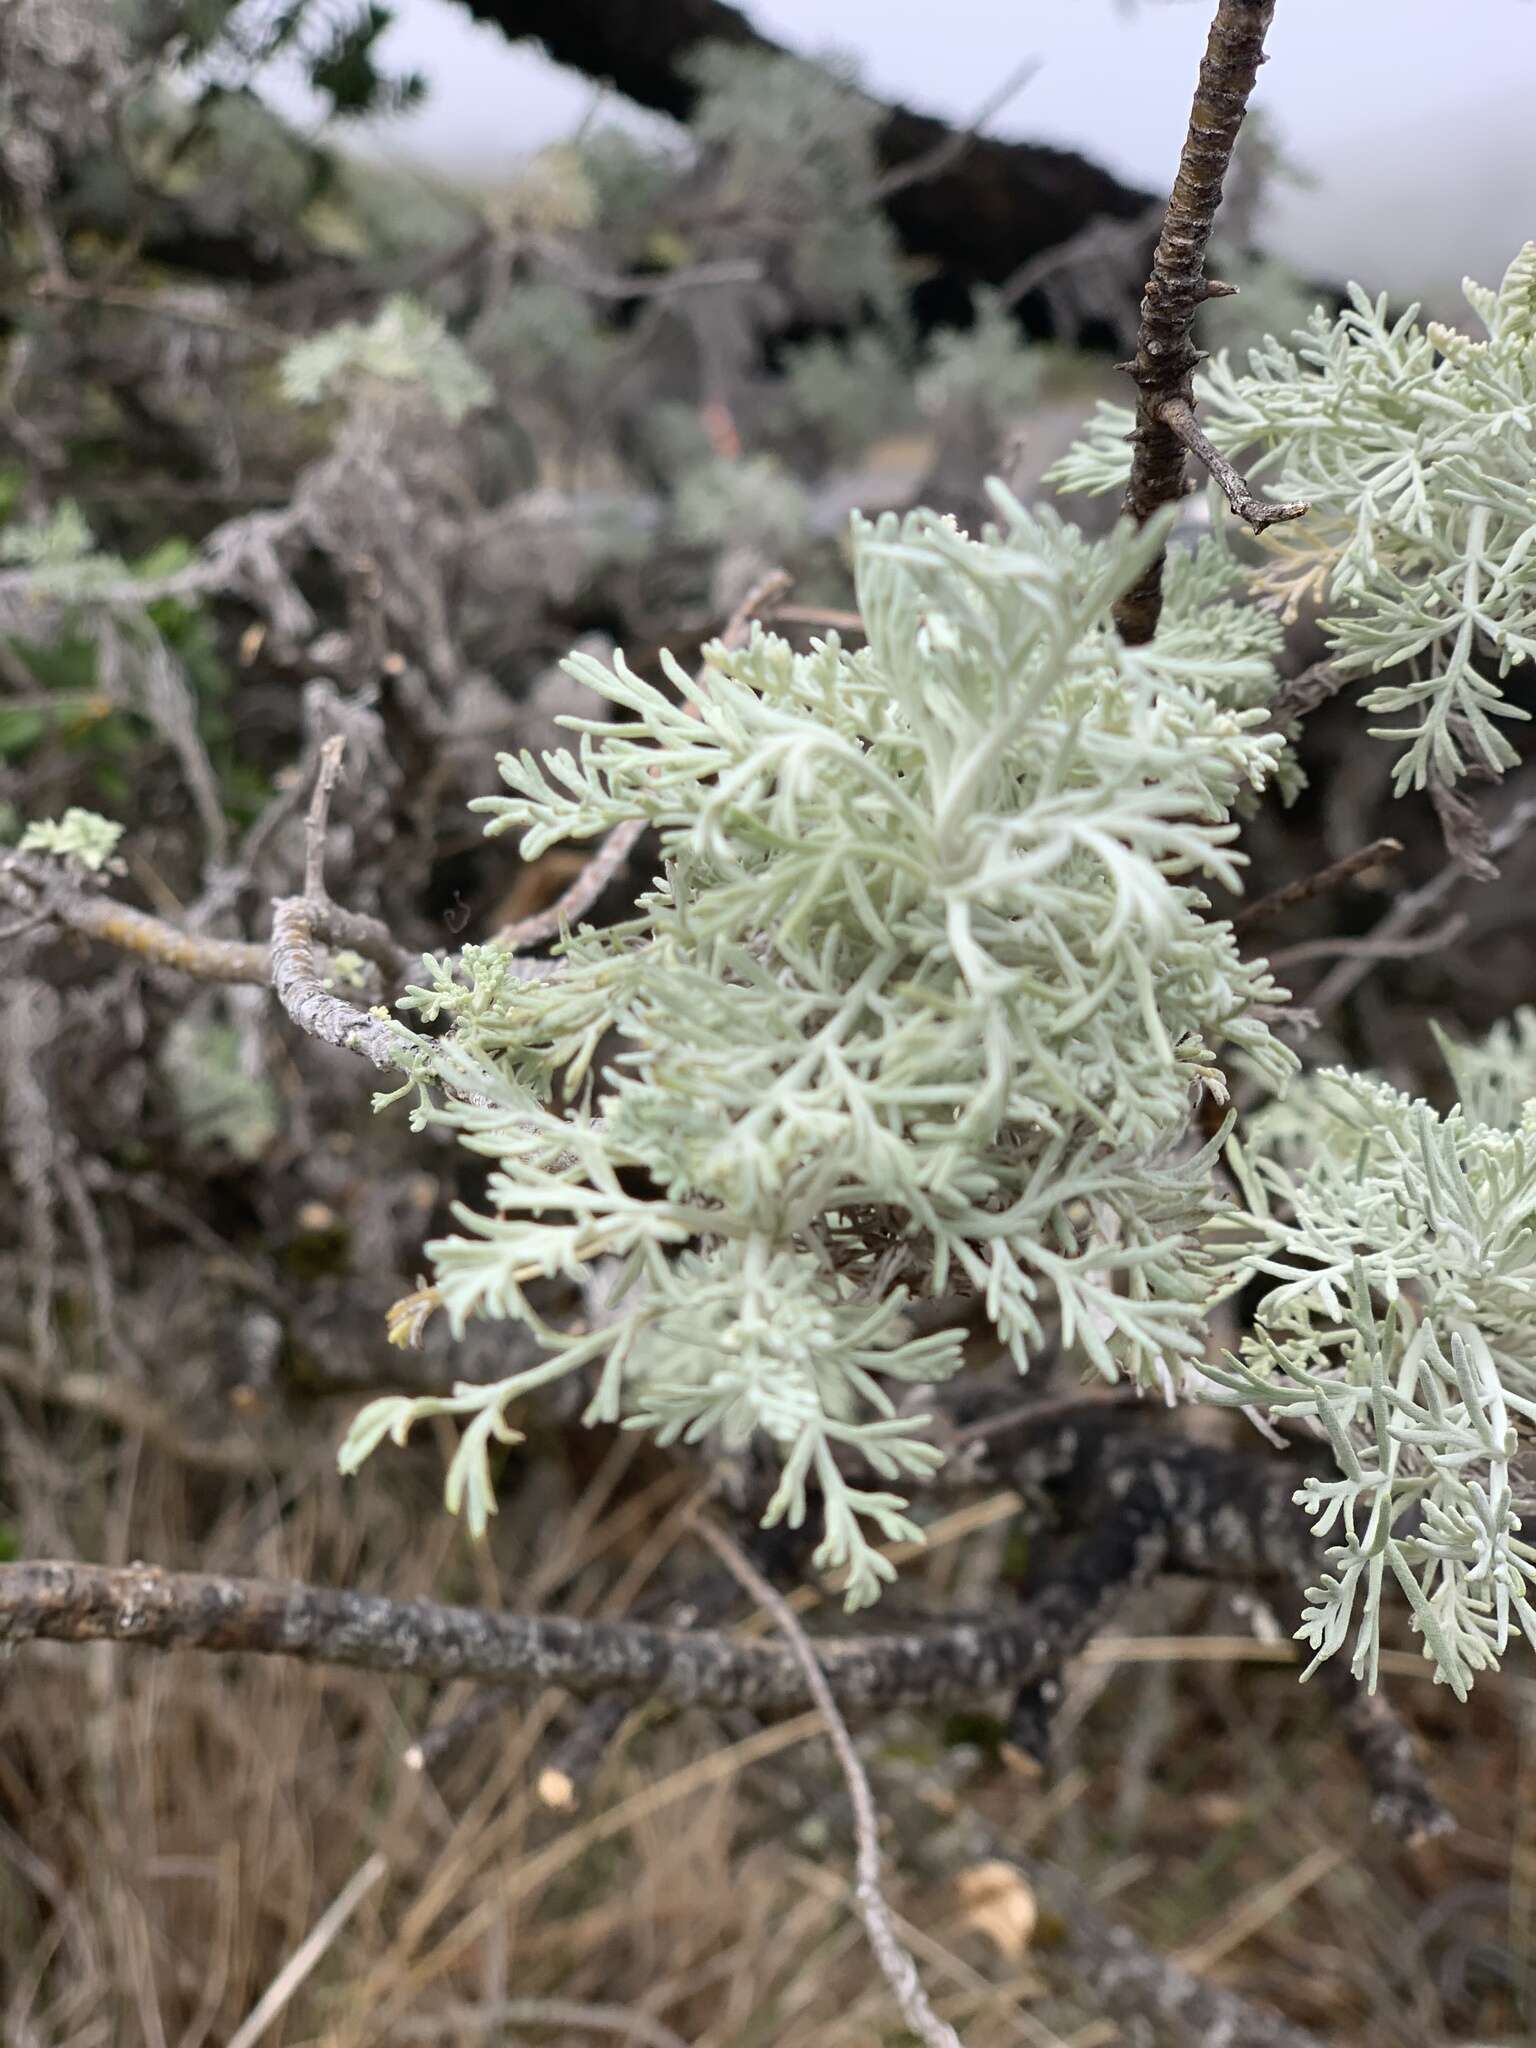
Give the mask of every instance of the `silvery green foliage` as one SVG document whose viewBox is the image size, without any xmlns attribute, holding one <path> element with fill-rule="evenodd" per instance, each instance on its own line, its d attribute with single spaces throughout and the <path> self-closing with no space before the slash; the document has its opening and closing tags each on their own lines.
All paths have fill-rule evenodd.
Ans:
<svg viewBox="0 0 1536 2048">
<path fill-rule="evenodd" d="M 24 853 L 36 852 L 62 858 L 71 858 L 92 871 L 99 871 L 111 861 L 124 830 L 123 825 L 79 806 L 70 806 L 61 819 L 36 820 L 27 824 L 18 844 L 18 850 Z"/>
<path fill-rule="evenodd" d="M 1025 410 L 1038 399 L 1042 378 L 1040 354 L 1027 344 L 1016 318 L 997 293 L 979 289 L 975 296 L 973 325 L 964 329 L 940 331 L 933 336 L 928 362 L 917 379 L 917 399 L 924 413 L 937 416 L 953 408 L 983 406 L 998 421 Z"/>
<path fill-rule="evenodd" d="M 531 384 L 551 377 L 578 402 L 590 404 L 596 382 L 610 368 L 615 346 L 614 338 L 600 323 L 590 305 L 580 294 L 563 284 L 534 282 L 512 285 L 479 322 L 476 335 L 477 351 L 509 381 Z"/>
<path fill-rule="evenodd" d="M 785 352 L 784 397 L 791 419 L 823 436 L 831 450 L 842 457 L 857 454 L 882 435 L 910 425 L 916 411 L 909 364 L 888 334 L 873 329 L 854 334 L 846 343 L 822 336 Z"/>
<path fill-rule="evenodd" d="M 491 399 L 491 382 L 448 332 L 441 317 L 410 297 L 398 295 L 387 300 L 369 324 L 346 321 L 290 348 L 282 359 L 280 376 L 283 393 L 292 403 L 313 404 L 359 377 L 389 382 L 419 384 L 452 424 Z"/>
<path fill-rule="evenodd" d="M 1368 711 L 1408 713 L 1408 722 L 1384 732 L 1411 742 L 1395 766 L 1398 789 L 1453 782 L 1477 766 L 1499 773 L 1518 758 L 1495 721 L 1528 715 L 1504 699 L 1497 682 L 1536 651 L 1536 500 L 1536 249 L 1536 242 L 1520 251 L 1496 293 L 1467 281 L 1464 295 L 1487 331 L 1482 341 L 1435 322 L 1420 326 L 1416 307 L 1394 322 L 1356 286 L 1337 321 L 1318 309 L 1291 349 L 1270 338 L 1250 353 L 1245 375 L 1223 354 L 1195 381 L 1202 422 L 1223 451 L 1260 450 L 1252 473 L 1282 497 L 1306 499 L 1312 508 L 1306 519 L 1269 530 L 1258 587 L 1291 609 L 1307 596 L 1335 608 L 1325 620 L 1333 659 L 1344 672 L 1385 677 L 1363 701 Z M 1129 467 L 1130 410 L 1102 405 L 1084 441 L 1052 471 L 1050 480 L 1066 489 L 1103 492 L 1123 486 Z"/>
<path fill-rule="evenodd" d="M 894 232 L 873 199 L 880 173 L 873 140 L 882 109 L 859 89 L 851 71 L 761 50 L 708 42 L 688 58 L 686 66 L 702 90 L 689 122 L 690 139 L 705 157 L 724 161 L 724 188 L 739 210 L 773 224 L 794 289 L 830 317 L 873 307 L 894 318 L 903 299 L 902 271 Z M 795 223 L 792 238 L 782 232 L 787 222 Z"/>
<path fill-rule="evenodd" d="M 82 512 L 74 500 L 64 499 L 43 519 L 12 522 L 0 527 L 0 561 L 27 572 L 26 583 L 30 598 L 57 598 L 67 602 L 87 599 L 97 590 L 127 578 L 131 573 L 120 557 L 101 551 Z"/>
<path fill-rule="evenodd" d="M 1273 1282 L 1225 1385 L 1236 1397 L 1316 1425 L 1333 1452 L 1337 1476 L 1309 1479 L 1298 1496 L 1330 1543 L 1327 1573 L 1310 1592 L 1301 1634 L 1321 1659 L 1350 1643 L 1355 1671 L 1375 1679 L 1382 1594 L 1392 1582 L 1407 1600 L 1437 1675 L 1463 1696 L 1478 1671 L 1495 1667 L 1514 1629 L 1536 1641 L 1536 1547 L 1521 1537 L 1521 1507 L 1532 1508 L 1520 1457 L 1536 1419 L 1536 1054 L 1536 1026 L 1528 1013 L 1486 1046 L 1454 1055 L 1464 1101 L 1445 1115 L 1374 1078 L 1334 1070 L 1312 1077 L 1257 1120 L 1246 1149 L 1233 1154 L 1247 1201 L 1241 1271 Z M 1505 1063 L 1518 1050 L 1524 1075 Z"/>
<path fill-rule="evenodd" d="M 1509 1128 L 1518 1122 L 1525 1102 L 1536 1096 L 1536 1009 L 1523 1007 L 1501 1022 L 1480 1042 L 1471 1045 L 1454 1042 L 1435 1026 L 1431 1026 L 1456 1088 L 1457 1097 L 1466 1114 L 1478 1122 Z"/>
<path fill-rule="evenodd" d="M 1274 616 L 1244 600 L 1245 570 L 1228 543 L 1227 530 L 1216 521 L 1213 486 L 1212 526 L 1196 545 L 1171 548 L 1164 567 L 1164 607 L 1155 649 L 1158 660 L 1228 710 L 1246 713 L 1266 710 L 1274 690 L 1277 665 L 1284 652 L 1284 631 Z M 1289 803 L 1306 782 L 1293 753 L 1287 748 L 1278 753 L 1272 781 L 1284 802 Z M 1239 790 L 1235 805 L 1239 817 L 1247 814 L 1260 800 L 1257 785 Z"/>
<path fill-rule="evenodd" d="M 275 1089 L 262 1073 L 251 1073 L 243 1057 L 239 1031 L 196 1006 L 178 1018 L 167 1031 L 160 1062 L 185 1140 L 195 1146 L 224 1145 L 240 1161 L 251 1162 L 261 1158 L 281 1129 L 281 1110 Z"/>
<path fill-rule="evenodd" d="M 819 1562 L 847 1569 L 850 1603 L 869 1601 L 888 1572 L 870 1539 L 911 1535 L 900 1485 L 935 1468 L 922 1417 L 894 1412 L 893 1387 L 944 1379 L 962 1363 L 958 1332 L 917 1336 L 903 1316 L 910 1298 L 974 1294 L 1022 1370 L 1052 1319 L 1098 1371 L 1169 1388 L 1196 1353 L 1213 1278 L 1198 1239 L 1213 1206 L 1213 1150 L 1187 1143 L 1195 1101 L 1223 1085 L 1217 1055 L 1236 1056 L 1277 1084 L 1293 1065 L 1259 1014 L 1282 993 L 1204 913 L 1203 877 L 1237 883 L 1233 805 L 1274 774 L 1283 742 L 1255 733 L 1275 678 L 1266 628 L 1230 647 L 1197 626 L 1209 564 L 1174 580 L 1166 637 L 1129 650 L 1111 627 L 1111 606 L 1163 541 L 1164 525 L 1095 542 L 994 490 L 1002 529 L 978 544 L 930 513 L 855 526 L 855 576 L 869 645 L 856 653 L 832 637 L 805 655 L 760 629 L 741 652 L 712 647 L 699 680 L 668 663 L 674 698 L 615 662 L 566 664 L 614 708 L 612 720 L 578 721 L 580 755 L 500 757 L 509 795 L 478 800 L 493 833 L 518 832 L 524 857 L 643 818 L 661 836 L 664 870 L 627 924 L 569 936 L 559 978 L 530 981 L 494 946 L 439 964 L 406 1004 L 451 1033 L 416 1041 L 416 1057 L 457 1099 L 420 1110 L 492 1161 L 485 1211 L 459 1210 L 459 1233 L 427 1247 L 450 1318 L 512 1318 L 534 1328 L 549 1356 L 532 1370 L 440 1400 L 375 1402 L 360 1415 L 343 1454 L 349 1466 L 421 1415 L 448 1411 L 466 1424 L 449 1487 L 480 1523 L 494 1502 L 485 1454 L 521 1394 L 580 1367 L 595 1378 L 589 1414 L 686 1441 L 768 1442 L 782 1464 L 768 1519 L 802 1520 L 814 1487 L 826 1521 Z M 526 1290 L 553 1275 L 584 1284 L 594 1307 L 579 1331 L 548 1327 Z M 598 1051 L 615 1031 L 623 1050 L 602 1070 Z"/>
<path fill-rule="evenodd" d="M 810 521 L 806 490 L 773 457 L 763 454 L 734 460 L 714 456 L 685 471 L 678 485 L 673 510 L 673 525 L 680 539 L 704 549 L 718 545 L 722 537 L 753 545 L 772 559 L 791 554 L 803 540 Z"/>
</svg>

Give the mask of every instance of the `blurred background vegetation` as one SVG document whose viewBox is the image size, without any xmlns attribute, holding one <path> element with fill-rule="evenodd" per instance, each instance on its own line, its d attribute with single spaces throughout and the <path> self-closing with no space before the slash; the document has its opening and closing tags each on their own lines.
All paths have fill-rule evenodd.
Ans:
<svg viewBox="0 0 1536 2048">
<path fill-rule="evenodd" d="M 322 0 L 11 0 L 0 22 L 0 842 L 78 805 L 121 822 L 114 893 L 209 937 L 264 934 L 265 905 L 300 879 L 302 803 L 326 735 L 349 740 L 327 853 L 334 891 L 418 950 L 441 950 L 547 905 L 571 876 L 563 855 L 525 867 L 467 817 L 500 749 L 565 745 L 559 715 L 591 708 L 556 664 L 573 646 L 689 660 L 769 568 L 794 576 L 780 630 L 806 635 L 847 609 L 846 514 L 926 501 L 976 525 L 989 472 L 1030 498 L 1129 348 L 1156 214 L 1139 188 L 1076 157 L 974 158 L 980 174 L 1057 181 L 1063 231 L 1025 234 L 1000 272 L 897 203 L 980 148 L 955 131 L 904 172 L 889 161 L 890 111 L 856 81 L 747 40 L 673 51 L 687 126 L 638 125 L 596 84 L 572 129 L 488 182 L 391 162 L 388 122 L 431 100 L 433 78 L 389 59 L 390 10 Z M 40 2048 L 229 2042 L 325 1905 L 378 1853 L 387 1870 L 262 2037 L 271 2042 L 583 2038 L 510 1999 L 601 2000 L 704 2048 L 849 2048 L 901 2039 L 847 1909 L 842 1796 L 814 1743 L 698 1715 L 632 1717 L 571 1817 L 536 1793 L 567 1709 L 555 1698 L 506 1704 L 415 1772 L 404 1753 L 463 1704 L 351 1674 L 137 1658 L 110 1647 L 29 1654 L 0 1688 L 0 2036 Z M 440 1449 L 429 1442 L 339 1482 L 332 1451 L 360 1395 L 504 1372 L 505 1332 L 391 1351 L 383 1320 L 472 1169 L 465 1153 L 371 1113 L 364 1070 L 285 1028 L 261 988 L 198 985 L 12 908 L 1 909 L 0 1540 L 10 1552 L 195 1566 L 577 1613 L 624 1612 L 688 1573 L 684 1474 L 551 1402 L 486 1546 L 439 1512 Z M 1226 1597 L 1178 1588 L 1145 1597 L 1126 1628 L 1176 1639 L 1158 1658 L 1112 1640 L 1078 1671 L 1048 1785 L 1012 1773 L 991 1721 L 883 1726 L 881 1764 L 932 1823 L 903 1823 L 898 1902 L 943 2006 L 972 2044 L 1164 2040 L 1104 2011 L 1046 1911 L 1029 1945 L 986 1887 L 970 1814 L 1067 1865 L 1150 1944 L 1361 2048 L 1530 2037 L 1536 1878 L 1536 1686 L 1508 1676 L 1459 1711 L 1413 1680 L 1409 1701 L 1462 1832 L 1413 1852 L 1373 1837 L 1326 1712 Z M 1456 898 L 1459 942 L 1384 964 L 1309 1047 L 1420 1081 L 1433 1069 L 1427 1018 L 1479 1030 L 1536 992 L 1522 870 Z M 1389 803 L 1384 750 L 1326 711 L 1307 726 L 1308 793 L 1250 831 L 1260 893 L 1388 830 L 1409 843 L 1399 881 L 1431 878 L 1445 859 L 1431 818 Z M 1288 169 L 1277 135 L 1251 127 L 1215 267 L 1244 291 L 1203 314 L 1212 350 L 1288 330 L 1329 285 L 1265 255 L 1265 204 Z M 1018 1568 L 999 1509 L 910 1569 L 898 1600 L 965 1608 Z M 1300 951 L 1372 926 L 1384 885 L 1370 873 L 1283 932 Z M 1297 670 L 1317 652 L 1305 619 L 1291 629 Z"/>
</svg>

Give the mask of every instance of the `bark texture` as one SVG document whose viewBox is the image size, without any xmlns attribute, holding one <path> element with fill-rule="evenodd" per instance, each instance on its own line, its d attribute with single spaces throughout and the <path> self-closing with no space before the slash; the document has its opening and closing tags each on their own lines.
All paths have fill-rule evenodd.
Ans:
<svg viewBox="0 0 1536 2048">
<path fill-rule="evenodd" d="M 1275 0 L 1219 0 L 1200 72 L 1180 164 L 1143 301 L 1137 349 L 1131 369 L 1138 391 L 1132 470 L 1123 508 L 1139 525 L 1184 495 L 1186 444 L 1164 413 L 1171 404 L 1176 419 L 1193 422 L 1192 374 L 1201 356 L 1192 339 L 1193 316 L 1209 292 L 1204 267 L 1212 226 L 1237 138 L 1264 54 L 1264 39 L 1273 17 Z M 1163 561 L 1161 554 L 1115 608 L 1121 635 L 1128 644 L 1143 644 L 1154 635 L 1161 612 Z"/>
<path fill-rule="evenodd" d="M 132 1567 L 120 1570 L 61 1561 L 0 1566 L 0 1644 L 44 1638 L 74 1642 L 109 1640 L 155 1648 L 253 1652 L 434 1679 L 511 1679 L 562 1687 L 582 1697 L 611 1693 L 666 1702 L 777 1711 L 804 1709 L 811 1701 L 804 1674 L 789 1648 L 773 1642 L 742 1642 L 714 1631 L 681 1632 L 635 1623 L 520 1616 L 420 1602 L 402 1602 L 327 1588 Z M 1061 1654 L 1054 1612 L 1031 1609 L 998 1622 L 820 1640 L 817 1648 L 840 1705 L 939 1704 L 975 1697 L 1020 1680 Z"/>
<path fill-rule="evenodd" d="M 288 1015 L 307 1034 L 331 1045 L 360 1054 L 381 1070 L 396 1069 L 400 1064 L 399 1037 L 386 1016 L 373 1014 L 331 993 L 322 981 L 316 959 L 314 928 L 319 907 L 304 897 L 275 899 L 272 912 L 271 986 Z"/>
</svg>

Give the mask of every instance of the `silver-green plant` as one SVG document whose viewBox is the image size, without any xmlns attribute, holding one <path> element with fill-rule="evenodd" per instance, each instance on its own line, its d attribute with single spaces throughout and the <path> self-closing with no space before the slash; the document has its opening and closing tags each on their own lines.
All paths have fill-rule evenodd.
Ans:
<svg viewBox="0 0 1536 2048">
<path fill-rule="evenodd" d="M 27 824 L 17 845 L 21 853 L 41 853 L 63 859 L 73 859 L 90 871 L 99 871 L 112 863 L 116 848 L 125 828 L 121 824 L 79 806 L 70 806 L 60 819 L 40 819 Z"/>
<path fill-rule="evenodd" d="M 1330 1544 L 1327 1573 L 1310 1593 L 1301 1633 L 1322 1660 L 1351 1640 L 1354 1669 L 1375 1681 L 1382 1593 L 1394 1581 L 1406 1597 L 1438 1676 L 1463 1696 L 1478 1671 L 1494 1667 L 1517 1628 L 1536 1644 L 1536 1547 L 1521 1534 L 1521 1515 L 1536 1506 L 1529 1467 L 1536 1389 L 1536 1021 L 1527 1012 L 1488 1045 L 1452 1055 L 1463 1101 L 1445 1115 L 1370 1076 L 1331 1071 L 1311 1077 L 1253 1126 L 1245 1147 L 1232 1149 L 1249 1211 L 1239 1224 L 1241 1273 L 1272 1282 L 1225 1383 L 1234 1396 L 1315 1426 L 1332 1448 L 1336 1475 L 1309 1479 L 1298 1496 Z"/>
<path fill-rule="evenodd" d="M 1092 1366 L 1172 1390 L 1219 1281 L 1201 1242 L 1216 1201 L 1216 1146 L 1190 1137 L 1195 1105 L 1224 1088 L 1223 1055 L 1280 1084 L 1295 1064 L 1264 1021 L 1282 993 L 1208 912 L 1201 881 L 1238 882 L 1234 806 L 1276 774 L 1284 741 L 1259 731 L 1275 681 L 1276 628 L 1250 611 L 1218 633 L 1234 566 L 1216 542 L 1179 566 L 1159 641 L 1127 649 L 1112 627 L 1111 606 L 1164 543 L 1165 521 L 1092 543 L 1047 511 L 1032 516 L 995 488 L 999 525 L 978 543 L 932 513 L 855 526 L 853 568 L 869 644 L 856 652 L 833 635 L 805 655 L 760 629 L 740 652 L 713 645 L 699 678 L 667 662 L 672 692 L 585 657 L 567 665 L 614 708 L 611 719 L 578 722 L 580 754 L 499 759 L 510 794 L 480 800 L 492 833 L 519 832 L 524 856 L 643 820 L 660 838 L 662 871 L 627 923 L 567 935 L 557 976 L 531 980 L 496 946 L 437 963 L 407 1004 L 450 1034 L 415 1038 L 404 1054 L 453 1092 L 417 1108 L 492 1161 L 485 1211 L 459 1210 L 459 1232 L 427 1248 L 450 1319 L 508 1318 L 534 1329 L 549 1355 L 532 1369 L 440 1399 L 375 1401 L 359 1415 L 342 1455 L 349 1467 L 421 1416 L 446 1411 L 464 1424 L 448 1490 L 480 1526 L 494 1505 L 488 1453 L 519 1398 L 562 1374 L 592 1372 L 590 1413 L 675 1440 L 767 1443 L 782 1466 L 767 1518 L 800 1522 L 814 1488 L 826 1523 L 819 1563 L 846 1571 L 850 1603 L 872 1600 L 889 1568 L 870 1539 L 915 1534 L 893 1483 L 929 1475 L 941 1455 L 891 1389 L 945 1379 L 962 1363 L 959 1331 L 917 1334 L 904 1315 L 912 1297 L 974 1296 L 1022 1369 L 1053 1320 Z M 535 1306 L 536 1284 L 561 1275 L 586 1287 L 590 1311 L 580 1329 L 552 1327 Z"/>
<path fill-rule="evenodd" d="M 405 1006 L 444 1035 L 400 1034 L 419 1107 L 492 1161 L 486 1213 L 461 1208 L 458 1233 L 429 1247 L 439 1300 L 458 1329 L 476 1315 L 527 1324 L 547 1355 L 501 1383 L 369 1405 L 343 1447 L 348 1467 L 428 1413 L 461 1419 L 448 1496 L 480 1527 L 495 1505 L 489 1457 L 521 1396 L 578 1370 L 594 1378 L 588 1413 L 675 1440 L 769 1444 L 781 1468 L 766 1519 L 825 1516 L 818 1564 L 845 1571 L 850 1603 L 872 1600 L 887 1569 L 871 1538 L 912 1535 L 898 1483 L 929 1475 L 940 1455 L 895 1385 L 941 1381 L 961 1364 L 958 1331 L 920 1334 L 911 1304 L 972 1296 L 1022 1370 L 1053 1327 L 1092 1368 L 1279 1411 L 1325 1438 L 1338 1468 L 1298 1494 L 1332 1550 L 1301 1630 L 1321 1658 L 1350 1642 L 1356 1669 L 1374 1678 L 1384 1592 L 1400 1588 L 1438 1674 L 1462 1694 L 1519 1628 L 1536 1639 L 1536 1550 L 1521 1536 L 1522 1446 L 1536 1423 L 1536 1030 L 1524 1014 L 1481 1048 L 1446 1048 L 1462 1104 L 1444 1115 L 1367 1076 L 1316 1076 L 1258 1115 L 1231 1159 L 1242 1201 L 1224 1200 L 1192 1112 L 1235 1059 L 1277 1089 L 1296 1066 L 1265 1021 L 1282 994 L 1209 912 L 1201 881 L 1238 884 L 1237 821 L 1267 786 L 1291 793 L 1298 770 L 1269 721 L 1283 608 L 1320 594 L 1337 664 L 1390 674 L 1368 705 L 1417 711 L 1399 786 L 1510 764 L 1496 677 L 1532 654 L 1536 364 L 1536 244 L 1491 294 L 1467 288 L 1488 340 L 1388 318 L 1359 292 L 1338 322 L 1316 314 L 1296 354 L 1267 341 L 1244 378 L 1220 360 L 1200 387 L 1212 437 L 1314 504 L 1255 575 L 1220 534 L 1169 556 L 1156 637 L 1126 647 L 1111 610 L 1166 539 L 1169 514 L 1096 543 L 993 487 L 999 522 L 978 543 L 929 512 L 855 527 L 852 556 L 866 648 L 829 638 L 804 655 L 759 629 L 741 651 L 712 646 L 698 678 L 668 662 L 669 694 L 615 664 L 567 664 L 615 713 L 577 726 L 579 753 L 500 760 L 511 793 L 479 804 L 533 859 L 556 842 L 651 826 L 663 869 L 625 924 L 566 934 L 548 975 L 491 946 L 436 962 Z M 1251 1280 L 1270 1282 L 1243 1352 L 1215 1374 L 1201 1364 L 1206 1311 Z M 1123 480 L 1129 414 L 1107 408 L 1056 480 L 1101 491 Z M 578 1284 L 588 1309 L 579 1327 L 554 1327 L 537 1305 L 553 1278 Z"/>
<path fill-rule="evenodd" d="M 354 321 L 341 322 L 289 348 L 281 361 L 280 380 L 284 396 L 296 404 L 313 404 L 361 380 L 391 385 L 419 385 L 450 423 L 458 423 L 471 411 L 488 403 L 493 391 L 489 379 L 448 331 L 440 315 L 407 295 L 389 298 L 367 326 Z"/>
<path fill-rule="evenodd" d="M 1196 380 L 1201 424 L 1222 452 L 1260 451 L 1251 471 L 1282 497 L 1306 500 L 1310 516 L 1266 531 L 1256 589 L 1292 614 L 1305 599 L 1330 607 L 1324 620 L 1332 659 L 1343 674 L 1383 677 L 1362 702 L 1370 712 L 1407 713 L 1407 721 L 1380 734 L 1409 742 L 1396 764 L 1397 788 L 1450 785 L 1476 769 L 1500 774 L 1518 759 L 1497 721 L 1527 717 L 1498 687 L 1513 666 L 1536 653 L 1536 245 L 1517 255 L 1497 292 L 1466 282 L 1465 297 L 1487 332 L 1482 340 L 1435 321 L 1420 325 L 1416 307 L 1390 320 L 1385 296 L 1373 302 L 1357 285 L 1337 320 L 1318 309 L 1290 349 L 1271 336 L 1249 354 L 1246 374 L 1223 352 Z M 1089 492 L 1118 490 L 1129 473 L 1130 409 L 1104 404 L 1084 440 L 1050 474 L 1060 487 Z"/>
</svg>

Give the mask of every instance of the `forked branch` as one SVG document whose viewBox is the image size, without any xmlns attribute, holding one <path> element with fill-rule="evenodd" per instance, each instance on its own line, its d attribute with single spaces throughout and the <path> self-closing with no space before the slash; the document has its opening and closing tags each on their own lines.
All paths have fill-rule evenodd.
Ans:
<svg viewBox="0 0 1536 2048">
<path fill-rule="evenodd" d="M 1258 533 L 1271 525 L 1300 518 L 1311 509 L 1306 501 L 1282 501 L 1259 498 L 1233 464 L 1216 449 L 1200 427 L 1191 401 L 1180 396 L 1166 400 L 1159 409 L 1159 418 L 1188 452 L 1199 460 L 1224 493 L 1233 512 Z"/>
</svg>

